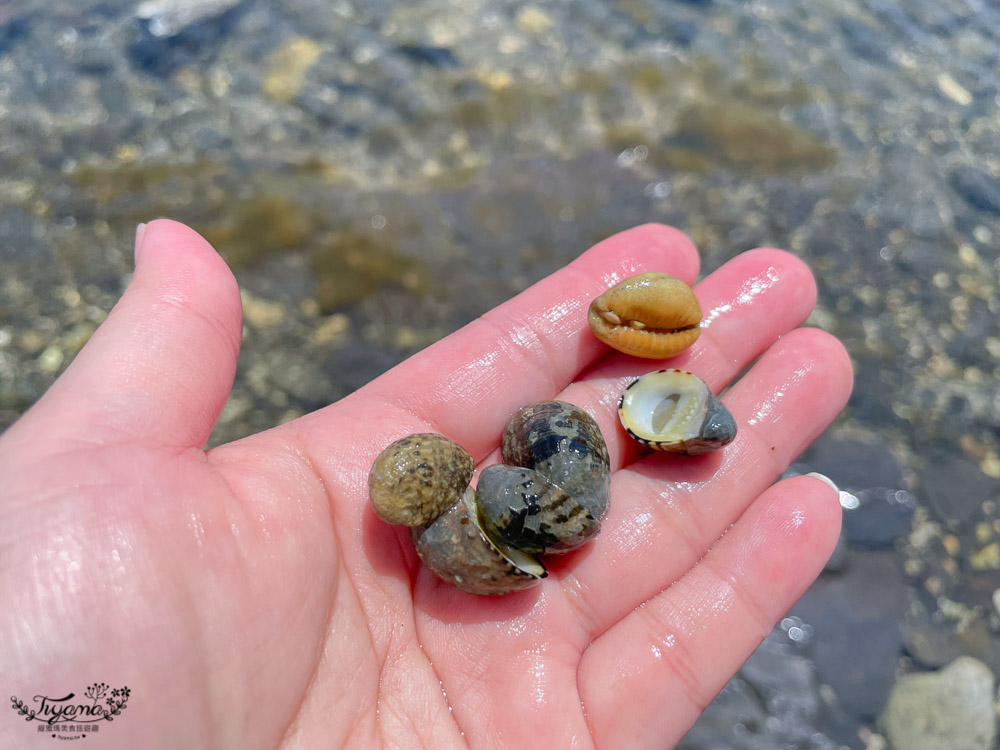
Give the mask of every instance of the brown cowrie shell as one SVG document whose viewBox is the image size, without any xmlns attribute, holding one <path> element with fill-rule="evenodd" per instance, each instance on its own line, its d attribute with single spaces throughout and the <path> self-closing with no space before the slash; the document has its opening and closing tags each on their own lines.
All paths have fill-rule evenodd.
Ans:
<svg viewBox="0 0 1000 750">
<path fill-rule="evenodd" d="M 627 278 L 600 295 L 591 303 L 588 313 L 588 322 L 595 335 L 602 341 L 618 351 L 635 356 L 653 359 L 662 359 L 674 356 L 693 344 L 700 335 L 701 307 L 690 286 L 675 277 L 659 272 L 645 272 Z"/>
</svg>

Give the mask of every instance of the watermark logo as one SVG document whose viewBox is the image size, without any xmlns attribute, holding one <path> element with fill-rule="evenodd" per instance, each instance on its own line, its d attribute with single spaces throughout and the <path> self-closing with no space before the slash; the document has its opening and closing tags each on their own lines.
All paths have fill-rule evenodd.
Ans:
<svg viewBox="0 0 1000 750">
<path fill-rule="evenodd" d="M 75 740 L 98 734 L 103 722 L 111 722 L 127 708 L 130 690 L 127 686 L 109 690 L 109 686 L 103 682 L 93 684 L 85 690 L 84 697 L 90 701 L 77 699 L 74 692 L 60 698 L 37 694 L 27 702 L 11 695 L 12 708 L 28 722 L 39 722 L 37 730 L 62 740 Z"/>
</svg>

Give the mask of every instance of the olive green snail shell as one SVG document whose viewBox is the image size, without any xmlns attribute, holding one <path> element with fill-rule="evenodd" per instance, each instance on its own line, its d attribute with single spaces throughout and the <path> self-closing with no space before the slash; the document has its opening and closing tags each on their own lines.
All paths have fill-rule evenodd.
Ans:
<svg viewBox="0 0 1000 750">
<path fill-rule="evenodd" d="M 737 433 L 737 427 L 733 416 L 718 397 L 712 393 L 705 381 L 692 373 L 676 369 L 654 371 L 637 379 L 625 389 L 619 402 L 619 417 L 628 434 L 637 441 L 656 450 L 674 452 L 693 456 L 717 450 L 733 441 Z"/>
<path fill-rule="evenodd" d="M 368 483 L 375 512 L 388 521 L 412 526 L 410 536 L 423 563 L 439 577 L 472 594 L 497 595 L 532 587 L 548 574 L 535 554 L 569 552 L 595 537 L 608 506 L 610 475 L 608 451 L 596 422 L 581 408 L 559 401 L 545 401 L 521 409 L 509 421 L 502 437 L 502 464 L 485 468 L 474 491 L 469 489 L 464 467 L 471 466 L 472 457 L 446 437 L 430 434 L 411 435 L 387 447 L 375 462 Z M 410 507 L 430 508 L 433 518 Z M 456 466 L 441 466 L 437 461 L 450 462 Z"/>
</svg>

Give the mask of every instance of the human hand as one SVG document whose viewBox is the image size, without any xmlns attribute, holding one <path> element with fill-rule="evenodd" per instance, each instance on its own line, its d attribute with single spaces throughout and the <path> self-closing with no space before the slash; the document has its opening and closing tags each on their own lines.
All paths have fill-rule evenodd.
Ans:
<svg viewBox="0 0 1000 750">
<path fill-rule="evenodd" d="M 851 387 L 850 364 L 838 341 L 816 329 L 795 330 L 815 304 L 815 283 L 800 260 L 776 250 L 749 251 L 726 264 L 695 288 L 705 313 L 701 339 L 669 364 L 696 372 L 717 392 L 760 357 L 724 397 L 740 428 L 736 441 L 719 453 L 695 458 L 648 455 L 624 435 L 614 407 L 626 381 L 659 365 L 610 352 L 586 329 L 586 305 L 616 280 L 641 270 L 663 270 L 691 282 L 698 259 L 689 241 L 671 228 L 647 225 L 611 237 L 550 277 L 332 406 L 268 431 L 206 452 L 202 449 L 232 386 L 241 333 L 240 301 L 234 278 L 207 243 L 183 225 L 160 220 L 145 227 L 131 284 L 104 324 L 45 396 L 0 438 L 0 674 L 14 696 L 63 695 L 98 680 L 131 688 L 128 710 L 94 737 L 90 747 L 241 748 L 289 747 L 664 748 L 673 745 L 824 566 L 839 534 L 840 507 L 834 490 L 813 477 L 773 480 L 841 411 Z M 550 576 L 537 588 L 495 599 L 459 592 L 421 567 L 403 529 L 381 523 L 367 501 L 367 472 L 382 448 L 407 433 L 435 431 L 457 440 L 484 466 L 496 461 L 499 436 L 508 417 L 522 405 L 555 397 L 580 405 L 596 418 L 607 441 L 613 473 L 611 506 L 599 538 L 573 554 L 550 558 Z M 51 746 L 12 711 L 0 724 L 0 747 Z"/>
</svg>

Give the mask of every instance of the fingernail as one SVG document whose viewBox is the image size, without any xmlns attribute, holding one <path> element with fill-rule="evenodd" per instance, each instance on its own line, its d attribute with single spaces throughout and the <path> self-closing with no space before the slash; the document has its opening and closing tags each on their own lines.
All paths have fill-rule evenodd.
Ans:
<svg viewBox="0 0 1000 750">
<path fill-rule="evenodd" d="M 134 260 L 136 264 L 138 264 L 139 256 L 147 224 L 143 223 L 139 223 L 136 228 L 134 247 Z"/>
<path fill-rule="evenodd" d="M 806 476 L 813 477 L 825 483 L 832 489 L 839 494 L 840 491 L 838 486 L 827 476 L 821 473 L 817 472 L 809 472 Z"/>
</svg>

